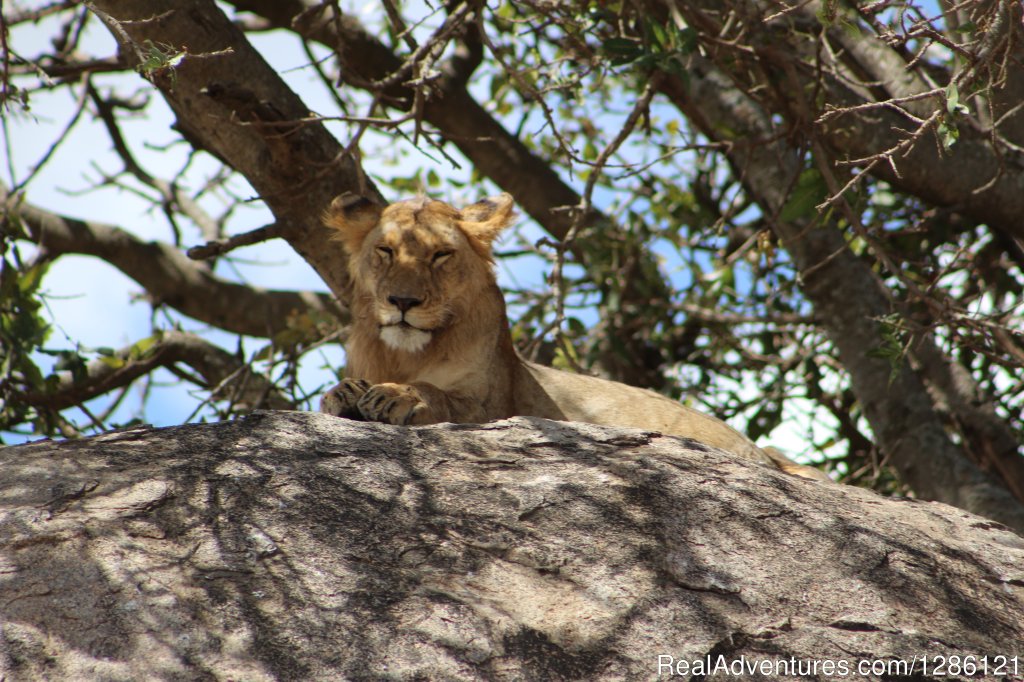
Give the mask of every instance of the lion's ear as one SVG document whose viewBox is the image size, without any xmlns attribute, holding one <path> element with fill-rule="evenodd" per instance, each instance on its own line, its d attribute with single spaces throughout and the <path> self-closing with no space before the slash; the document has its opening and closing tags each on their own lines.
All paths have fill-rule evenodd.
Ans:
<svg viewBox="0 0 1024 682">
<path fill-rule="evenodd" d="M 359 250 L 366 236 L 378 224 L 383 208 L 376 201 L 364 196 L 347 192 L 334 199 L 324 213 L 322 218 L 325 225 L 335 231 L 337 239 L 341 240 L 348 252 L 354 254 Z"/>
<path fill-rule="evenodd" d="M 489 250 L 490 245 L 502 230 L 508 226 L 514 217 L 514 203 L 512 197 L 507 192 L 485 199 L 462 209 L 460 213 L 461 220 L 460 224 L 467 235 L 478 241 Z"/>
</svg>

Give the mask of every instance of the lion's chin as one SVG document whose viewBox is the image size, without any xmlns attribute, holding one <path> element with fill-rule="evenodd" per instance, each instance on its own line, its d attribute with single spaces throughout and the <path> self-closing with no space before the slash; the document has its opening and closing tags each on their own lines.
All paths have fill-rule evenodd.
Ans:
<svg viewBox="0 0 1024 682">
<path fill-rule="evenodd" d="M 432 338 L 431 332 L 419 329 L 405 324 L 383 326 L 380 330 L 380 339 L 390 348 L 411 353 L 419 352 Z"/>
</svg>

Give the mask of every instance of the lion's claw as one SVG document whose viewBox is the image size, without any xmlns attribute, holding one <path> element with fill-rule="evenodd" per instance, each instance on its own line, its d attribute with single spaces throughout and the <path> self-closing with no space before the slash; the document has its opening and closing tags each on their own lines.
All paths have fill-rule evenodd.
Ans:
<svg viewBox="0 0 1024 682">
<path fill-rule="evenodd" d="M 428 407 L 415 387 L 401 384 L 387 383 L 372 386 L 360 397 L 357 403 L 358 410 L 366 420 L 401 425 L 407 425 L 413 422 L 416 416 Z"/>
<path fill-rule="evenodd" d="M 372 385 L 367 381 L 359 379 L 352 379 L 346 378 L 325 393 L 321 400 L 320 411 L 324 413 L 355 420 L 364 420 L 365 418 L 357 406 L 360 399 L 365 395 Z"/>
</svg>

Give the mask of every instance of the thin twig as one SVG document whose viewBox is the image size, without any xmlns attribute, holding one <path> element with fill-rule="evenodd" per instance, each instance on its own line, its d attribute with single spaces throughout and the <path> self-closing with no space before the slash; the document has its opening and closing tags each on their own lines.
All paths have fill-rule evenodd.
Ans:
<svg viewBox="0 0 1024 682">
<path fill-rule="evenodd" d="M 564 238 L 557 243 L 555 251 L 555 263 L 550 279 L 553 290 L 555 303 L 555 318 L 552 324 L 556 331 L 556 342 L 562 346 L 566 359 L 576 372 L 582 371 L 569 349 L 569 343 L 563 331 L 566 295 L 563 275 L 567 251 L 571 248 L 586 219 L 591 215 L 593 191 L 605 165 L 632 133 L 642 116 L 648 114 L 651 101 L 661 85 L 663 74 L 659 72 L 654 72 L 615 138 L 603 148 L 594 162 L 578 204 L 574 211 L 574 219 Z"/>
<path fill-rule="evenodd" d="M 186 252 L 187 256 L 193 260 L 204 260 L 225 254 L 237 248 L 267 241 L 278 237 L 285 231 L 279 223 L 272 223 L 238 235 L 233 236 L 226 240 L 220 240 L 208 242 L 204 245 L 191 247 Z"/>
<path fill-rule="evenodd" d="M 43 156 L 31 169 L 28 175 L 14 186 L 11 191 L 15 193 L 23 188 L 39 173 L 54 155 L 63 142 L 67 140 L 72 130 L 80 119 L 86 107 L 87 97 L 87 88 L 83 90 L 78 96 L 74 112 L 63 130 Z M 5 137 L 5 143 L 9 145 L 10 135 L 7 126 L 7 117 L 2 117 Z M 9 155 L 10 172 L 12 181 L 15 181 L 13 162 L 13 156 Z"/>
</svg>

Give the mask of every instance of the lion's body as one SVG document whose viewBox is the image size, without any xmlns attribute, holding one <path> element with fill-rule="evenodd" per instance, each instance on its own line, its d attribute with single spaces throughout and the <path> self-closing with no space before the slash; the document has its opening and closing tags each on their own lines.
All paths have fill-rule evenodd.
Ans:
<svg viewBox="0 0 1024 682">
<path fill-rule="evenodd" d="M 505 194 L 458 211 L 445 203 L 424 199 L 400 202 L 383 209 L 366 200 L 348 195 L 335 200 L 324 221 L 337 232 L 350 255 L 353 324 L 347 347 L 347 378 L 325 395 L 320 409 L 335 415 L 399 424 L 478 423 L 517 415 L 640 428 L 693 439 L 804 476 L 821 478 L 821 473 L 764 450 L 725 423 L 648 390 L 545 367 L 522 360 L 512 345 L 503 296 L 495 281 L 490 245 L 512 218 L 512 199 Z"/>
<path fill-rule="evenodd" d="M 559 420 L 634 427 L 692 439 L 726 450 L 750 460 L 769 463 L 774 460 L 745 436 L 718 419 L 688 407 L 652 391 L 594 377 L 571 373 L 518 359 L 514 374 L 515 414 Z"/>
</svg>

